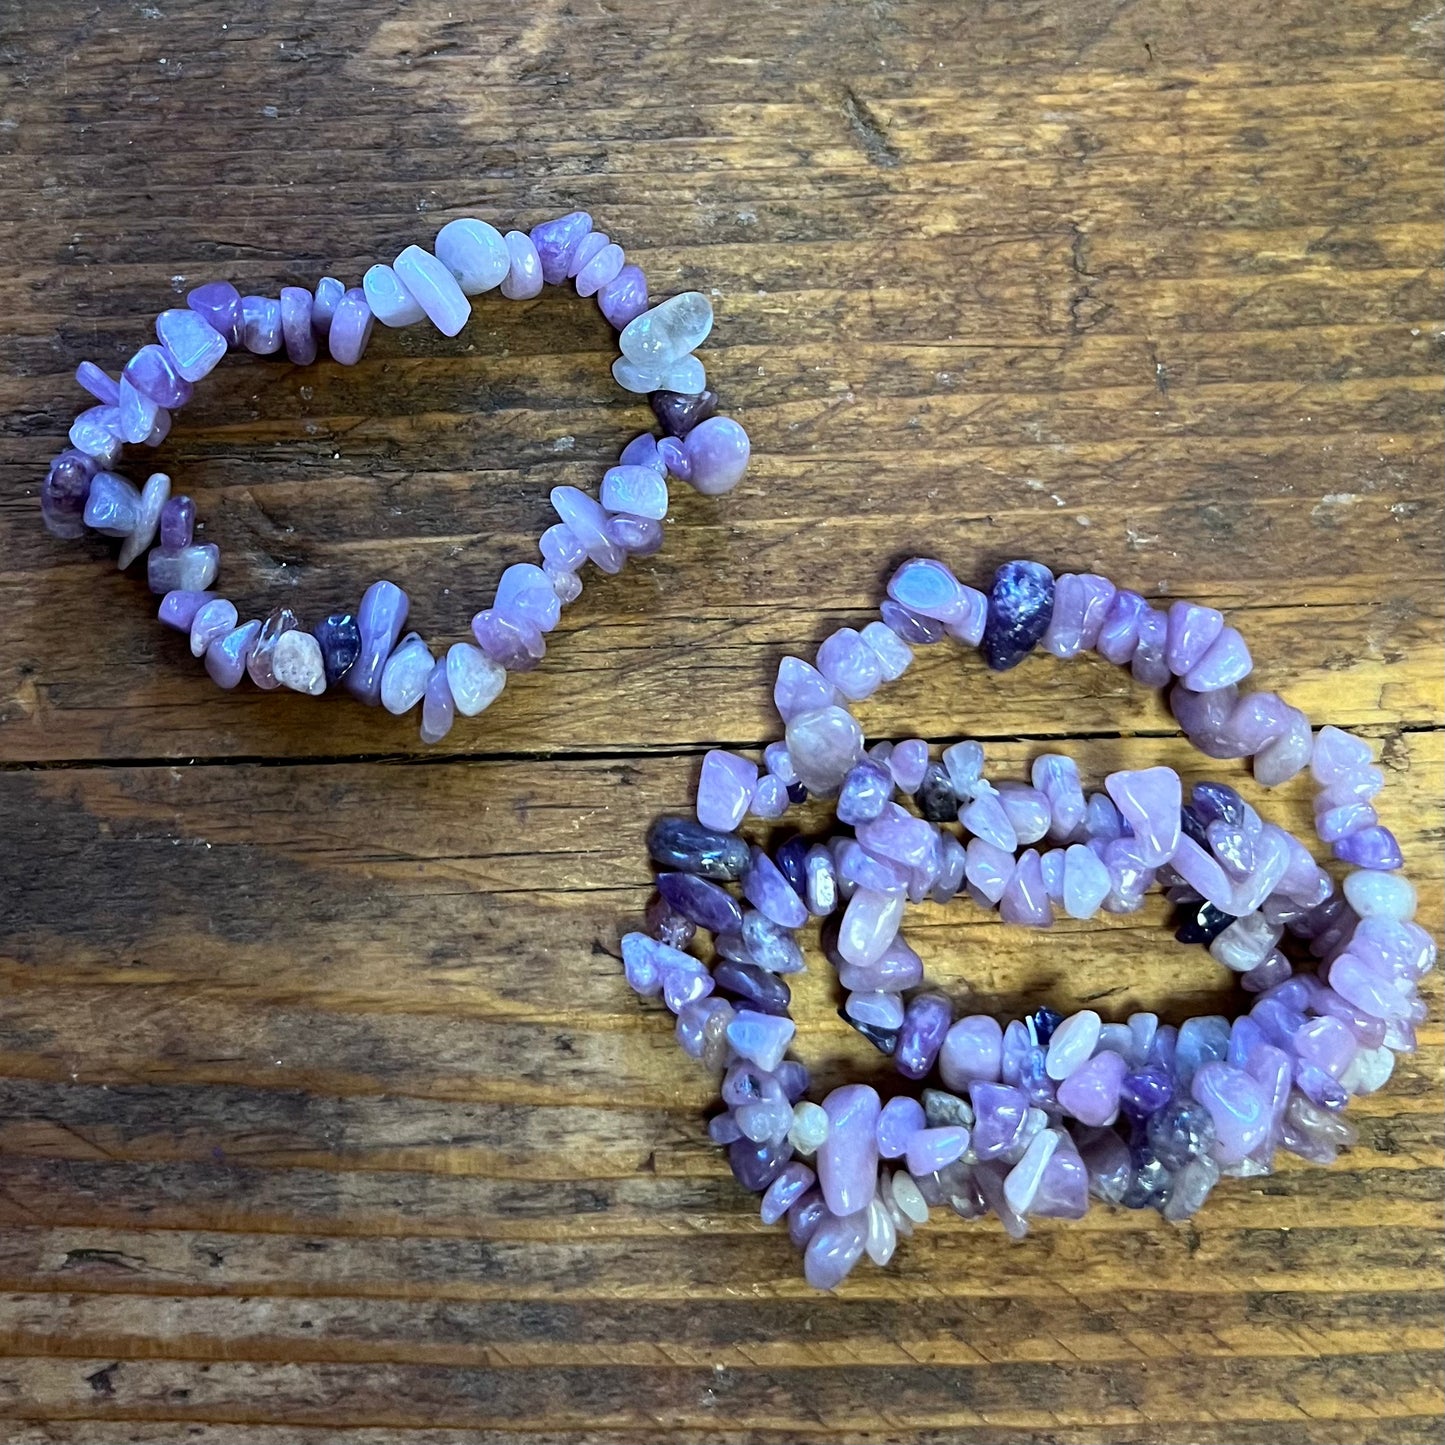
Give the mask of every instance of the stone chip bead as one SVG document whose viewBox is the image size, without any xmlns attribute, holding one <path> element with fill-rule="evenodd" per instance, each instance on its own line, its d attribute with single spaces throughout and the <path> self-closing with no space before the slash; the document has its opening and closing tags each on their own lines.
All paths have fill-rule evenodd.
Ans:
<svg viewBox="0 0 1445 1445">
<path fill-rule="evenodd" d="M 463 328 L 470 315 L 471 306 L 453 274 L 437 256 L 414 244 L 405 248 L 393 261 L 393 271 L 403 287 L 431 322 L 444 336 L 456 336 Z"/>
<path fill-rule="evenodd" d="M 489 223 L 471 218 L 460 218 L 443 225 L 434 242 L 434 254 L 452 274 L 464 295 L 476 295 L 498 287 L 507 277 L 511 268 L 511 254 L 501 233 Z M 538 227 L 532 233 L 535 242 Z"/>
<path fill-rule="evenodd" d="M 271 659 L 272 674 L 276 682 L 295 691 L 312 696 L 318 696 L 326 690 L 325 666 L 320 645 L 314 635 L 298 628 L 284 633 L 277 638 Z"/>
</svg>

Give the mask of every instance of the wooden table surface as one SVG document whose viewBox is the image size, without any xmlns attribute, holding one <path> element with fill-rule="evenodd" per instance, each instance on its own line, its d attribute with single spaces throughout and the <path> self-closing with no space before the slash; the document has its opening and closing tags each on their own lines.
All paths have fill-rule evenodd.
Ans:
<svg viewBox="0 0 1445 1445">
<path fill-rule="evenodd" d="M 994 1226 L 940 1221 L 830 1297 L 809 1293 L 780 1231 L 763 1229 L 702 1131 L 713 1090 L 619 979 L 617 938 L 649 893 L 641 835 L 653 814 L 686 806 L 705 747 L 757 747 L 777 734 L 768 685 L 779 656 L 871 615 L 892 564 L 935 553 L 975 582 L 1017 554 L 1232 609 L 1268 686 L 1377 743 L 1425 923 L 1438 932 L 1442 906 L 1441 8 L 1431 0 L 948 0 L 659 6 L 636 0 L 99 5 L 0 6 L 0 350 L 0 1439 L 99 1445 L 479 1445 L 483 1442 L 1396 1442 L 1438 1440 L 1442 1413 L 1442 1002 L 1386 1090 L 1354 1107 L 1361 1143 L 1337 1165 L 1226 1183 L 1190 1226 L 1104 1208 L 1011 1245 Z M 613 579 L 592 575 L 536 671 L 430 751 L 406 721 L 337 701 L 216 690 L 103 543 L 57 544 L 38 525 L 37 486 L 82 399 L 69 374 L 83 357 L 115 369 L 187 287 L 222 275 L 255 292 L 360 272 L 461 213 L 522 225 L 585 206 L 666 292 L 700 286 L 717 298 L 708 374 L 756 444 L 749 478 L 721 501 L 678 491 L 664 551 Z M 252 613 L 286 600 L 314 620 L 384 574 L 408 589 L 422 631 L 451 641 L 547 521 L 551 485 L 590 485 L 649 414 L 609 383 L 613 338 L 594 307 L 559 293 L 522 305 L 487 297 L 461 338 L 381 331 L 356 369 L 237 359 L 212 376 L 159 454 L 223 548 L 227 592 Z M 1062 741 L 1089 775 L 1157 760 L 1239 782 L 1181 745 L 1161 704 L 1101 662 L 1035 658 L 1003 678 L 942 647 L 862 714 L 871 737 L 984 738 L 1000 776 Z M 1036 1002 L 1185 1015 L 1239 1005 L 1204 953 L 1172 944 L 1158 905 L 1136 917 L 1027 935 L 963 909 L 920 909 L 909 927 L 937 979 L 1004 1017 Z M 801 1052 L 824 1085 L 881 1068 L 813 976 L 801 988 Z M 1308 823 L 1303 779 L 1269 801 L 1293 827 Z"/>
</svg>

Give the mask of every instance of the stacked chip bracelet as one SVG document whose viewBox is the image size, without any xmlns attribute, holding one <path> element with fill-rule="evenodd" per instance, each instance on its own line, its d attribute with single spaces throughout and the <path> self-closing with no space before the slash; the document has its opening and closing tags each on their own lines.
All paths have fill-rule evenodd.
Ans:
<svg viewBox="0 0 1445 1445">
<path fill-rule="evenodd" d="M 75 377 L 100 403 L 81 414 L 70 430 L 71 447 L 53 461 L 41 490 L 42 515 L 49 530 L 61 539 L 79 538 L 86 528 L 121 539 L 120 568 L 146 553 L 149 588 L 161 597 L 161 622 L 189 634 L 190 648 L 221 688 L 234 688 L 245 675 L 263 689 L 287 687 L 314 696 L 341 682 L 358 699 L 400 715 L 422 703 L 421 737 L 430 744 L 446 736 L 456 713 L 475 716 L 500 695 L 508 671 L 529 671 L 539 663 L 563 605 L 579 597 L 584 562 L 616 574 L 630 555 L 649 556 L 661 547 L 670 473 L 707 496 L 724 494 L 741 480 L 751 450 L 745 431 L 732 419 L 714 414 L 717 401 L 694 350 L 712 330 L 712 306 L 700 291 L 680 293 L 650 307 L 644 275 L 583 211 L 504 235 L 480 219 L 453 219 L 438 232 L 433 253 L 410 245 L 391 264 L 371 266 L 358 289 L 325 277 L 314 290 L 285 286 L 277 299 L 242 295 L 227 281 L 210 282 L 188 293 L 186 307 L 163 311 L 156 321 L 157 342 L 143 346 L 115 378 L 86 360 Z M 417 632 L 400 635 L 409 607 L 407 594 L 387 580 L 368 587 L 356 612 L 333 612 L 308 632 L 290 606 L 279 606 L 263 619 L 242 620 L 235 605 L 210 590 L 219 569 L 219 548 L 195 539 L 196 507 L 159 472 L 140 489 L 112 470 L 124 443 L 159 444 L 170 431 L 171 415 L 231 348 L 310 364 L 324 344 L 334 361 L 351 366 L 362 357 L 376 320 L 396 328 L 428 318 L 444 335 L 456 335 L 470 317 L 470 297 L 499 287 L 503 295 L 521 301 L 570 278 L 621 334 L 612 374 L 625 391 L 647 394 L 663 435 L 638 435 L 601 479 L 600 501 L 571 485 L 553 488 L 550 500 L 560 520 L 540 537 L 541 565 L 517 563 L 503 573 L 492 605 L 472 618 L 476 646 L 457 642 L 438 659 Z"/>
<path fill-rule="evenodd" d="M 664 998 L 683 1050 L 722 1073 L 723 1112 L 709 1126 L 740 1184 L 762 1194 L 762 1220 L 786 1223 L 812 1286 L 836 1287 L 865 1253 L 878 1266 L 941 1204 L 970 1220 L 992 1212 L 1015 1238 L 1036 1218 L 1081 1218 L 1091 1196 L 1181 1220 L 1198 1210 L 1220 1176 L 1268 1174 L 1279 1149 L 1325 1164 L 1356 1137 L 1342 1115 L 1350 1096 L 1380 1089 L 1426 1012 L 1415 986 L 1436 960 L 1395 842 L 1371 802 L 1384 783 L 1366 742 L 1332 726 L 1313 734 L 1305 716 L 1272 693 L 1238 691 L 1253 665 L 1242 638 L 1215 609 L 1177 601 L 1165 611 L 1095 575 L 1054 575 L 1033 561 L 1005 564 L 987 595 L 962 584 L 939 561 L 911 559 L 892 576 L 880 621 L 836 632 L 820 645 L 815 665 L 785 656 L 773 693 L 787 736 L 764 751 L 764 765 L 715 749 L 702 762 L 696 818 L 659 818 L 647 842 L 660 871 L 647 926 L 622 938 L 624 974 L 637 993 Z M 987 780 L 978 742 L 956 742 L 935 762 L 921 739 L 866 747 L 849 706 L 908 669 L 913 647 L 949 637 L 978 646 L 993 669 L 1009 669 L 1038 645 L 1061 659 L 1094 650 L 1169 696 L 1184 731 L 1211 758 L 1252 757 L 1255 779 L 1274 787 L 1308 766 L 1317 784 L 1316 832 L 1349 871 L 1339 891 L 1308 849 L 1221 782 L 1199 783 L 1187 800 L 1172 768 L 1117 771 L 1087 797 L 1073 761 L 1057 753 L 1035 758 L 1029 782 Z M 1075 919 L 1136 910 L 1156 883 L 1185 913 L 1178 940 L 1201 943 L 1257 997 L 1247 1015 L 1195 1017 L 1176 1029 L 1146 1012 L 1112 1023 L 1087 1008 L 1064 1018 L 1044 1007 L 1003 1027 L 990 1015 L 956 1016 L 949 997 L 924 987 L 924 964 L 900 931 L 907 903 L 967 896 L 1009 922 L 1047 928 L 1058 910 Z M 807 1068 L 786 1055 L 795 1035 L 786 976 L 805 966 L 795 934 L 810 916 L 824 919 L 823 944 L 845 994 L 842 1016 L 923 1089 L 883 1099 L 871 1086 L 850 1083 L 811 1103 Z M 774 821 L 809 794 L 835 796 L 840 831 L 828 838 L 790 837 L 770 855 L 735 832 L 747 815 Z M 700 929 L 714 936 L 710 964 L 686 950 Z"/>
</svg>

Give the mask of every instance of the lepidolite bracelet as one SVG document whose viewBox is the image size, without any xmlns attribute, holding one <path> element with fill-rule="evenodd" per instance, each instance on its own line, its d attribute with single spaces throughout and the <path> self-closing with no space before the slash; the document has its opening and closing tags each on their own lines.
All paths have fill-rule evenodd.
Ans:
<svg viewBox="0 0 1445 1445">
<path fill-rule="evenodd" d="M 646 931 L 623 936 L 624 975 L 642 996 L 662 994 L 684 1051 L 723 1073 L 723 1111 L 709 1125 L 740 1183 L 761 1194 L 764 1222 L 786 1221 L 813 1286 L 834 1288 L 865 1254 L 881 1266 L 939 1204 L 970 1220 L 992 1212 L 1018 1238 L 1032 1217 L 1081 1218 L 1093 1196 L 1179 1221 L 1197 1211 L 1221 1175 L 1267 1174 L 1279 1149 L 1325 1164 L 1355 1137 L 1341 1114 L 1350 1097 L 1381 1088 L 1425 1013 L 1415 986 L 1436 960 L 1395 842 L 1371 803 L 1385 781 L 1364 741 L 1332 726 L 1314 735 L 1305 716 L 1273 693 L 1238 691 L 1253 664 L 1243 641 L 1215 609 L 1178 601 L 1165 611 L 1095 575 L 1054 576 L 1037 562 L 1004 565 L 987 595 L 962 584 L 940 562 L 914 558 L 892 576 L 880 620 L 826 638 L 813 665 L 785 656 L 774 693 L 787 738 L 766 748 L 763 765 L 718 749 L 704 757 L 695 819 L 662 817 L 649 832 L 649 851 L 661 869 Z M 1171 708 L 1190 738 L 1211 758 L 1252 758 L 1256 780 L 1274 787 L 1309 766 L 1317 785 L 1316 832 L 1349 869 L 1340 891 L 1303 843 L 1262 818 L 1232 787 L 1198 783 L 1186 801 L 1179 776 L 1167 766 L 1116 772 L 1087 797 L 1071 759 L 1047 752 L 1033 760 L 1030 782 L 988 782 L 978 742 L 957 742 L 935 762 L 921 739 L 870 747 L 848 707 L 909 667 L 914 646 L 947 637 L 980 647 L 992 668 L 1008 669 L 1038 645 L 1061 659 L 1093 649 L 1151 687 L 1171 686 Z M 924 964 L 899 931 L 907 903 L 967 896 L 1012 923 L 1047 928 L 1058 910 L 1075 919 L 1136 910 L 1156 882 L 1186 914 L 1177 939 L 1202 944 L 1257 997 L 1246 1015 L 1195 1017 L 1176 1029 L 1148 1012 L 1110 1023 L 1088 1008 L 1064 1018 L 1044 1007 L 1003 1027 L 990 1015 L 956 1016 L 949 997 L 924 985 Z M 808 1069 L 786 1054 L 795 1036 L 786 976 L 805 966 L 795 933 L 811 916 L 823 919 L 823 945 L 846 995 L 841 1014 L 923 1089 L 887 1097 L 857 1082 L 810 1103 Z M 834 797 L 842 830 L 827 838 L 790 837 L 770 854 L 737 834 L 746 816 L 775 821 L 810 793 Z M 710 962 L 687 951 L 699 929 L 714 936 Z"/>
<path fill-rule="evenodd" d="M 189 634 L 190 648 L 220 687 L 233 689 L 245 675 L 264 690 L 283 686 L 315 696 L 340 683 L 362 701 L 400 715 L 422 703 L 422 740 L 435 743 L 449 731 L 456 713 L 475 716 L 500 695 L 508 671 L 530 671 L 545 655 L 544 637 L 583 588 L 578 573 L 585 561 L 616 574 L 630 555 L 649 556 L 661 547 L 670 475 L 711 496 L 734 488 L 749 461 L 750 443 L 739 423 L 719 414 L 695 350 L 712 330 L 713 308 L 702 292 L 684 292 L 650 306 L 644 273 L 581 211 L 533 227 L 503 234 L 482 220 L 457 219 L 440 229 L 432 252 L 410 245 L 389 265 L 371 266 L 358 289 L 324 277 L 315 289 L 283 287 L 279 299 L 241 295 L 228 281 L 207 282 L 156 319 L 157 342 L 145 345 L 125 365 L 118 380 L 90 361 L 80 363 L 76 380 L 98 400 L 70 428 L 71 447 L 53 461 L 41 490 L 42 518 L 56 537 L 77 539 L 87 528 L 121 540 L 120 568 L 146 553 L 150 590 L 161 596 L 160 621 Z M 219 570 L 219 549 L 194 537 L 195 506 L 159 472 L 140 489 L 112 470 L 124 443 L 159 444 L 170 431 L 171 417 L 230 348 L 310 364 L 324 344 L 333 360 L 350 366 L 362 357 L 376 320 L 396 328 L 428 318 L 444 335 L 457 335 L 470 316 L 470 297 L 496 288 L 519 301 L 570 278 L 621 335 L 612 375 L 627 392 L 647 394 L 662 434 L 636 436 L 601 479 L 600 500 L 573 486 L 555 487 L 550 498 L 559 520 L 540 537 L 541 565 L 519 562 L 504 570 L 492 605 L 471 620 L 477 645 L 457 642 L 438 660 L 417 632 L 400 635 L 409 607 L 407 595 L 389 580 L 368 587 L 356 612 L 333 612 L 308 632 L 290 606 L 244 622 L 234 604 L 210 590 Z"/>
</svg>

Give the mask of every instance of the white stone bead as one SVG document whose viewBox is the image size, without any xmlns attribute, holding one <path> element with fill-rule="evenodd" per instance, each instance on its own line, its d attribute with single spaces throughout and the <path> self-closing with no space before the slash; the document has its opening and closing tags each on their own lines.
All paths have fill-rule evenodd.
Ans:
<svg viewBox="0 0 1445 1445">
<path fill-rule="evenodd" d="M 277 682 L 293 690 L 312 696 L 320 695 L 326 691 L 325 669 L 319 642 L 311 633 L 300 629 L 293 629 L 281 634 L 277 639 L 272 656 L 272 673 Z"/>
<path fill-rule="evenodd" d="M 1046 1074 L 1055 1081 L 1063 1081 L 1091 1057 L 1100 1035 L 1102 1024 L 1100 1016 L 1092 1010 L 1083 1010 L 1063 1020 L 1055 1029 L 1051 1037 L 1046 1057 Z"/>
<path fill-rule="evenodd" d="M 672 296 L 633 319 L 619 335 L 619 347 L 623 354 L 641 369 L 665 370 L 668 364 L 680 360 L 705 340 L 713 325 L 712 305 L 702 292 L 692 291 Z"/>
<path fill-rule="evenodd" d="M 1416 892 L 1412 884 L 1402 875 L 1360 868 L 1348 874 L 1342 884 L 1346 900 L 1359 917 L 1386 917 L 1408 922 L 1413 917 L 1416 907 Z"/>
<path fill-rule="evenodd" d="M 929 1212 L 928 1206 L 911 1174 L 901 1170 L 893 1174 L 890 1187 L 893 1198 L 902 1213 L 913 1223 L 921 1225 L 928 1222 Z"/>
<path fill-rule="evenodd" d="M 464 294 L 475 295 L 497 287 L 505 280 L 511 267 L 507 245 L 501 233 L 486 222 L 470 218 L 461 218 L 448 223 L 438 232 L 434 246 L 435 254 L 452 273 Z"/>
</svg>

